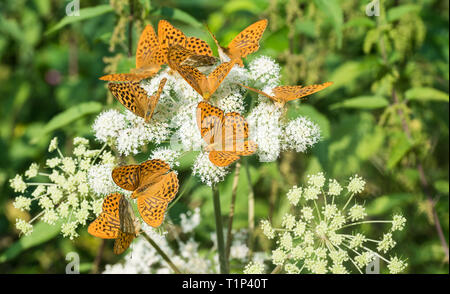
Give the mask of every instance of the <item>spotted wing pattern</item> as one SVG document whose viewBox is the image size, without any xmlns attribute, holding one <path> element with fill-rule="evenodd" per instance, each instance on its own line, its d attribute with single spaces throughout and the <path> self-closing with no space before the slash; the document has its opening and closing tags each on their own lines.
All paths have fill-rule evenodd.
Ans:
<svg viewBox="0 0 450 294">
<path fill-rule="evenodd" d="M 217 166 L 227 166 L 239 159 L 242 156 L 247 156 L 253 154 L 257 149 L 257 145 L 254 141 L 247 140 L 249 133 L 248 124 L 240 114 L 233 112 L 223 115 L 223 111 L 203 101 L 198 104 L 197 109 L 197 120 L 202 137 L 208 145 L 204 150 L 209 152 L 209 158 L 211 162 Z"/>
<path fill-rule="evenodd" d="M 153 227 L 157 227 L 160 226 L 164 218 L 168 203 L 172 201 L 178 191 L 179 185 L 178 181 L 177 176 L 174 172 L 171 172 L 161 177 L 160 181 L 153 185 L 149 187 L 146 191 L 139 196 L 137 200 L 137 204 L 138 210 L 144 221 L 149 225 Z"/>
<path fill-rule="evenodd" d="M 126 82 L 122 83 L 108 83 L 108 87 L 111 92 L 116 99 L 124 106 L 129 110 L 139 116 L 144 118 L 146 114 L 149 103 L 149 100 L 146 91 L 142 88 L 140 86 L 139 82 Z"/>
<path fill-rule="evenodd" d="M 159 42 L 152 25 L 150 24 L 146 26 L 139 39 L 136 54 L 136 68 L 142 68 L 140 67 L 150 66 L 154 64 L 158 64 L 154 57 L 156 52 L 160 50 Z M 163 63 L 159 63 L 160 66 Z"/>
<path fill-rule="evenodd" d="M 192 66 L 180 63 L 180 60 L 183 61 L 187 55 L 186 50 L 188 50 L 178 46 L 174 46 L 169 49 L 168 59 L 168 63 L 171 68 L 176 71 L 207 101 L 213 93 L 214 93 L 231 70 L 236 62 L 232 61 L 223 63 L 216 67 L 212 73 L 207 76 L 194 67 Z"/>
<path fill-rule="evenodd" d="M 139 183 L 140 165 L 127 165 L 125 166 L 120 166 L 113 169 L 112 174 L 112 178 L 115 183 L 120 187 L 126 190 L 130 191 L 134 191 L 138 187 Z"/>
<path fill-rule="evenodd" d="M 127 233 L 120 231 L 119 232 L 118 236 L 116 239 L 114 243 L 114 247 L 113 250 L 115 254 L 121 254 L 127 249 L 128 249 L 131 243 L 134 239 L 137 236 L 134 234 Z"/>
<path fill-rule="evenodd" d="M 311 85 L 303 87 L 304 86 L 280 86 L 273 89 L 273 92 L 276 98 L 280 100 L 285 102 L 301 98 L 312 94 L 322 90 L 333 84 L 330 82 L 325 82 L 327 83 Z"/>
<path fill-rule="evenodd" d="M 119 232 L 120 228 L 119 205 L 120 200 L 122 195 L 118 193 L 114 193 L 109 195 L 105 198 L 103 202 L 102 211 L 98 217 L 88 226 L 88 231 L 91 235 L 105 239 L 114 239 L 118 237 Z"/>
</svg>

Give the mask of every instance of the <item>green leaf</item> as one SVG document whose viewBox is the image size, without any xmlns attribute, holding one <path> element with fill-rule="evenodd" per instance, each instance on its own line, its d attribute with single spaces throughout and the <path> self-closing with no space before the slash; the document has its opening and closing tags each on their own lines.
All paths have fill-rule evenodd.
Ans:
<svg viewBox="0 0 450 294">
<path fill-rule="evenodd" d="M 433 88 L 420 87 L 414 88 L 413 88 L 409 90 L 405 93 L 406 100 L 434 101 L 450 102 L 449 101 L 449 97 L 448 93 L 443 92 Z"/>
<path fill-rule="evenodd" d="M 337 0 L 314 0 L 316 6 L 327 16 L 327 20 L 331 22 L 333 26 L 336 33 L 337 37 L 338 48 L 341 48 L 342 44 L 343 35 L 342 31 L 343 25 L 343 12 L 341 7 Z"/>
<path fill-rule="evenodd" d="M 45 125 L 40 134 L 33 139 L 31 143 L 33 144 L 37 142 L 40 137 L 53 131 L 63 127 L 77 120 L 82 117 L 90 114 L 97 113 L 101 111 L 103 107 L 101 103 L 95 102 L 86 102 L 70 108 L 60 113 L 55 116 Z"/>
<path fill-rule="evenodd" d="M 363 17 L 357 17 L 353 18 L 344 24 L 346 25 L 342 26 L 345 28 L 355 27 L 362 28 L 360 27 L 375 28 L 376 26 L 376 22 L 371 19 L 365 16 Z"/>
<path fill-rule="evenodd" d="M 449 193 L 449 182 L 445 180 L 441 180 L 434 182 L 434 188 L 440 193 L 448 195 Z"/>
<path fill-rule="evenodd" d="M 394 209 L 397 207 L 404 207 L 404 204 L 411 201 L 414 201 L 414 195 L 406 193 L 399 193 L 397 194 L 383 195 L 371 201 L 369 205 L 367 205 L 366 210 L 367 213 L 372 216 L 385 214 L 388 213 L 392 214 Z"/>
<path fill-rule="evenodd" d="M 358 97 L 347 99 L 341 102 L 330 105 L 330 109 L 348 108 L 363 109 L 372 109 L 383 108 L 389 105 L 389 103 L 387 99 L 383 97 L 379 96 L 362 96 Z"/>
<path fill-rule="evenodd" d="M 198 28 L 200 28 L 204 25 L 195 18 L 189 14 L 179 9 L 167 7 L 162 7 L 151 14 L 161 16 L 164 18 L 179 21 L 185 23 L 189 25 Z"/>
<path fill-rule="evenodd" d="M 113 11 L 113 8 L 108 4 L 104 4 L 106 5 L 100 5 L 92 7 L 82 8 L 81 8 L 79 12 L 81 14 L 78 16 L 66 16 L 54 26 L 48 30 L 46 31 L 45 35 L 47 35 L 57 31 L 69 24 L 75 23 L 80 21 L 98 16 Z"/>
<path fill-rule="evenodd" d="M 393 140 L 394 142 L 390 152 L 389 157 L 387 164 L 387 169 L 391 169 L 396 166 L 396 165 L 405 155 L 412 147 L 413 146 L 410 142 L 406 136 L 406 134 L 402 133 L 398 132 L 400 133 L 396 133 Z"/>
<path fill-rule="evenodd" d="M 33 231 L 31 235 L 22 237 L 5 251 L 0 255 L 0 263 L 3 263 L 12 259 L 16 257 L 25 250 L 44 243 L 52 239 L 58 235 L 60 231 L 60 225 L 62 221 L 60 219 L 55 225 L 51 225 L 43 222 L 39 222 L 34 225 Z"/>
<path fill-rule="evenodd" d="M 404 15 L 411 12 L 415 12 L 416 13 L 420 11 L 421 7 L 418 5 L 410 4 L 406 4 L 408 5 L 402 5 L 395 7 L 392 8 L 387 11 L 387 19 L 390 23 L 399 19 Z"/>
</svg>

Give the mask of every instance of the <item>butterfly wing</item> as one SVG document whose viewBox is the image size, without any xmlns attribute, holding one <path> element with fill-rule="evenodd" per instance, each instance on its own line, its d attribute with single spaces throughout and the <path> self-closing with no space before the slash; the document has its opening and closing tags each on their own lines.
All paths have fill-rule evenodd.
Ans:
<svg viewBox="0 0 450 294">
<path fill-rule="evenodd" d="M 118 255 L 123 253 L 126 249 L 128 249 L 131 243 L 134 239 L 136 237 L 134 233 L 127 233 L 120 231 L 119 231 L 118 235 L 114 243 L 114 245 L 113 252 Z"/>
<path fill-rule="evenodd" d="M 160 47 L 162 53 L 166 58 L 165 64 L 167 61 L 168 51 L 171 46 L 178 45 L 185 47 L 186 37 L 182 32 L 171 25 L 168 21 L 164 20 L 160 20 L 158 27 L 158 35 Z"/>
<path fill-rule="evenodd" d="M 208 145 L 215 143 L 222 143 L 222 130 L 223 126 L 224 112 L 220 109 L 206 102 L 203 101 L 198 104 L 196 113 L 197 123 L 202 137 Z"/>
<path fill-rule="evenodd" d="M 160 82 L 159 87 L 156 93 L 150 97 L 148 106 L 144 117 L 146 122 L 147 122 L 152 118 L 153 114 L 158 102 L 166 82 L 167 82 L 167 78 L 163 78 Z"/>
<path fill-rule="evenodd" d="M 145 90 L 141 88 L 139 82 L 125 82 L 123 83 L 109 83 L 108 86 L 109 89 L 115 98 L 124 106 L 135 114 L 141 117 L 145 118 L 150 101 Z"/>
<path fill-rule="evenodd" d="M 193 52 L 198 55 L 199 55 L 214 56 L 210 47 L 205 41 L 195 37 L 189 37 L 188 39 L 187 37 L 185 44 L 185 48 Z"/>
<path fill-rule="evenodd" d="M 109 195 L 104 199 L 102 207 L 102 211 L 98 217 L 89 225 L 88 229 L 88 233 L 94 236 L 99 237 L 105 239 L 114 239 L 118 236 L 120 228 L 119 203 L 123 195 L 118 193 L 114 193 Z"/>
<path fill-rule="evenodd" d="M 167 174 L 170 170 L 170 166 L 162 160 L 158 159 L 152 159 L 154 160 L 149 160 L 143 163 L 139 167 L 139 183 L 137 188 L 136 188 L 131 196 L 133 198 L 137 198 L 144 194 L 146 194 L 148 189 L 153 185 L 160 181 L 163 175 Z"/>
<path fill-rule="evenodd" d="M 208 100 L 210 96 L 214 93 L 226 77 L 234 66 L 235 62 L 234 60 L 220 64 L 218 67 L 216 67 L 214 71 L 208 75 L 207 81 L 208 87 L 207 91 L 205 91 L 203 95 L 202 95 L 204 99 Z"/>
<path fill-rule="evenodd" d="M 139 184 L 140 174 L 140 166 L 138 165 L 124 165 L 126 166 L 122 166 L 114 168 L 112 172 L 112 177 L 114 182 L 120 187 L 126 190 L 133 191 L 137 188 Z"/>
<path fill-rule="evenodd" d="M 137 202 L 138 211 L 145 222 L 152 227 L 156 227 L 160 226 L 164 218 L 168 203 L 173 199 L 178 191 L 179 185 L 177 176 L 174 172 L 170 172 L 162 177 L 159 182 L 151 186 L 143 193 L 138 197 Z"/>
<path fill-rule="evenodd" d="M 278 100 L 285 102 L 301 98 L 312 94 L 322 90 L 326 88 L 332 84 L 332 82 L 327 82 L 322 84 L 317 84 L 303 87 L 301 86 L 280 86 L 273 89 L 273 93 Z"/>
<path fill-rule="evenodd" d="M 145 28 L 140 37 L 138 42 L 136 54 L 136 68 L 139 68 L 151 65 L 156 62 L 152 58 L 153 53 L 160 50 L 159 42 L 152 25 L 148 24 Z"/>
<path fill-rule="evenodd" d="M 236 155 L 234 152 L 222 151 L 211 151 L 209 154 L 209 160 L 215 165 L 219 167 L 225 167 L 240 159 L 240 156 Z"/>
<path fill-rule="evenodd" d="M 230 57 L 230 59 L 238 59 L 241 66 L 243 66 L 241 58 L 243 58 L 259 49 L 259 42 L 267 26 L 268 21 L 265 19 L 256 22 L 249 26 L 240 33 L 232 40 L 228 46 Z"/>
</svg>

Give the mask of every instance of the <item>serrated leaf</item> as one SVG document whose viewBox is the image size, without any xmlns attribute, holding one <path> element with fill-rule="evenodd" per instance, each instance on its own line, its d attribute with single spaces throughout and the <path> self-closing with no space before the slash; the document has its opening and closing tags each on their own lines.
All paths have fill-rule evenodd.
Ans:
<svg viewBox="0 0 450 294">
<path fill-rule="evenodd" d="M 36 143 L 40 137 L 53 131 L 63 127 L 79 119 L 84 116 L 91 114 L 100 112 L 103 107 L 101 103 L 95 102 L 87 102 L 75 106 L 68 109 L 60 113 L 55 116 L 45 125 L 40 134 L 33 139 L 31 143 Z"/>
<path fill-rule="evenodd" d="M 78 22 L 91 18 L 99 16 L 106 13 L 114 11 L 113 10 L 113 8 L 108 4 L 104 4 L 106 5 L 100 5 L 92 7 L 81 8 L 79 11 L 80 15 L 78 16 L 66 16 L 54 26 L 45 32 L 45 35 L 47 35 L 57 31 L 69 24 L 75 23 Z"/>
<path fill-rule="evenodd" d="M 342 108 L 368 109 L 370 110 L 372 109 L 383 108 L 389 105 L 389 101 L 385 98 L 380 96 L 359 96 L 361 97 L 356 97 L 348 99 L 345 99 L 344 101 L 330 105 L 330 109 L 333 109 L 331 110 Z"/>
<path fill-rule="evenodd" d="M 415 88 L 413 88 L 407 91 L 406 90 L 405 96 L 407 100 L 432 101 L 436 101 L 449 102 L 449 97 L 448 93 L 443 92 L 433 88 L 419 87 Z"/>
<path fill-rule="evenodd" d="M 0 254 L 0 263 L 3 263 L 12 259 L 16 257 L 25 250 L 44 243 L 52 239 L 58 235 L 60 231 L 60 226 L 62 221 L 60 219 L 55 225 L 51 225 L 43 222 L 36 223 L 33 227 L 33 232 L 28 236 L 21 237 L 18 241 L 13 244 L 5 251 Z"/>
</svg>

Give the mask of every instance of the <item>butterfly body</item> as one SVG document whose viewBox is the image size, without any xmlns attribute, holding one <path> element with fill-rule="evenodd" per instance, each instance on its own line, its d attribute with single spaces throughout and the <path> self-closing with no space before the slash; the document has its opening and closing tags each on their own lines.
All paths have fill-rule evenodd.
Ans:
<svg viewBox="0 0 450 294">
<path fill-rule="evenodd" d="M 217 89 L 225 78 L 229 73 L 235 64 L 234 60 L 219 65 L 207 76 L 194 67 L 183 63 L 186 60 L 194 53 L 178 45 L 175 45 L 169 48 L 168 63 L 171 69 L 178 72 L 185 80 L 192 87 L 207 101 Z"/>
<path fill-rule="evenodd" d="M 144 221 L 151 226 L 158 227 L 162 223 L 168 203 L 172 201 L 178 191 L 179 185 L 177 176 L 175 172 L 171 171 L 169 165 L 163 161 L 158 159 L 153 159 L 145 162 L 139 165 L 128 165 L 115 168 L 112 173 L 112 178 L 117 185 L 122 188 L 133 192 L 130 198 L 136 198 L 138 210 Z"/>
<path fill-rule="evenodd" d="M 255 52 L 259 49 L 259 42 L 267 26 L 268 21 L 264 19 L 254 23 L 246 28 L 233 39 L 226 48 L 221 46 L 215 36 L 210 32 L 218 48 L 218 52 L 220 57 L 222 61 L 235 60 L 242 68 L 244 65 L 242 59 L 248 55 Z"/>
</svg>

